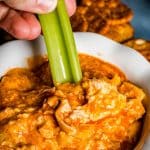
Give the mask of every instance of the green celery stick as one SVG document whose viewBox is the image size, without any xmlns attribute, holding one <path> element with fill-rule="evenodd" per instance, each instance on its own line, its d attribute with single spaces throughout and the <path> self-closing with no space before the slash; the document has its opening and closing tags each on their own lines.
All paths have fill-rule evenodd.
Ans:
<svg viewBox="0 0 150 150">
<path fill-rule="evenodd" d="M 39 17 L 44 37 L 47 49 L 48 57 L 52 74 L 53 81 L 55 85 L 57 85 L 61 83 L 70 82 L 74 82 L 76 83 L 80 81 L 82 77 L 82 75 L 78 57 L 74 39 L 69 19 L 64 1 L 65 0 L 58 0 L 58 4 L 56 10 L 50 13 L 46 14 L 40 14 Z"/>
</svg>

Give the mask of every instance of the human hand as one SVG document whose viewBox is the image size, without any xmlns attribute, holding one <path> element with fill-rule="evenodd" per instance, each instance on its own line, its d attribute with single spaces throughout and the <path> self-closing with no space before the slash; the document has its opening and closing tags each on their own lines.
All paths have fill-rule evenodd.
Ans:
<svg viewBox="0 0 150 150">
<path fill-rule="evenodd" d="M 35 13 L 39 14 L 46 13 L 50 12 L 54 10 L 57 4 L 57 0 L 0 0 L 0 28 L 4 29 L 6 31 L 16 38 L 19 39 L 25 39 L 30 40 L 34 39 L 40 35 L 41 31 L 40 23 L 39 22 L 34 14 Z M 75 0 L 65 0 L 68 12 L 68 13 L 70 16 L 74 13 L 76 8 L 76 4 Z"/>
</svg>

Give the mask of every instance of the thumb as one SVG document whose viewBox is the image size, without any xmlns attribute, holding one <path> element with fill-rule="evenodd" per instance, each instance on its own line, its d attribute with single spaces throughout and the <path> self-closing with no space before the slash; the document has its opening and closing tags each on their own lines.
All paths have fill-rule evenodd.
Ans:
<svg viewBox="0 0 150 150">
<path fill-rule="evenodd" d="M 57 4 L 57 0 L 0 0 L 2 1 L 9 6 L 15 9 L 29 12 L 36 13 L 46 13 L 50 12 L 54 10 Z"/>
</svg>

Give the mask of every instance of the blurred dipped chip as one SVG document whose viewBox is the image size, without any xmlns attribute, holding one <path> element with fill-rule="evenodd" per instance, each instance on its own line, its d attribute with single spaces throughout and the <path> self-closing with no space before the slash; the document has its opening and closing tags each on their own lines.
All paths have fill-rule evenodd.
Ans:
<svg viewBox="0 0 150 150">
<path fill-rule="evenodd" d="M 134 30 L 132 26 L 130 24 L 126 23 L 127 24 L 123 24 L 114 26 L 110 26 L 109 31 L 104 34 L 103 35 L 115 41 L 120 42 L 127 41 L 125 40 L 130 39 L 132 38 L 134 34 Z"/>
<path fill-rule="evenodd" d="M 125 45 L 130 47 L 136 50 L 142 54 L 149 62 L 150 60 L 150 41 L 149 41 L 142 39 L 134 39 L 130 40 L 124 43 Z"/>
<path fill-rule="evenodd" d="M 94 5 L 95 5 L 99 7 L 107 7 L 107 6 L 111 8 L 116 7 L 120 2 L 120 0 L 83 0 L 81 1 L 81 5 L 89 6 Z"/>
<path fill-rule="evenodd" d="M 71 22 L 73 30 L 74 31 L 78 31 L 87 32 L 85 31 L 92 32 L 100 33 L 105 33 L 109 30 L 109 26 L 106 20 L 95 10 L 90 8 L 91 7 L 85 6 L 78 6 L 76 12 L 71 18 Z"/>
<path fill-rule="evenodd" d="M 107 37 L 118 42 L 122 42 L 132 38 L 133 36 L 134 30 L 132 26 L 128 23 L 132 20 L 133 14 L 132 10 L 118 0 L 81 0 L 77 8 L 76 12 L 71 18 L 71 22 L 73 30 L 74 31 L 90 32 L 94 32 L 100 34 L 102 34 Z"/>
<path fill-rule="evenodd" d="M 109 10 L 105 10 L 107 15 L 108 21 L 108 22 L 110 25 L 114 25 L 123 24 L 128 22 L 132 20 L 133 16 L 133 14 L 130 8 L 129 9 L 126 5 L 122 4 L 119 4 L 117 7 L 108 9 Z"/>
</svg>

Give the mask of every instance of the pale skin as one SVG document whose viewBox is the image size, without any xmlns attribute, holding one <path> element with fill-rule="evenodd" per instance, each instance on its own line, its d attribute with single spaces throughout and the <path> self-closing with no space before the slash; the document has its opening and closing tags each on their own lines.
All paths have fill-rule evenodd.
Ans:
<svg viewBox="0 0 150 150">
<path fill-rule="evenodd" d="M 16 38 L 18 39 L 22 39 L 31 40 L 36 38 L 40 35 L 41 31 L 41 27 L 39 22 L 35 16 L 35 12 L 37 14 L 41 14 L 53 11 L 55 8 L 57 4 L 57 0 L 0 0 L 0 28 L 4 29 L 6 31 Z M 76 9 L 76 4 L 75 0 L 65 0 L 69 16 L 73 15 Z"/>
</svg>

